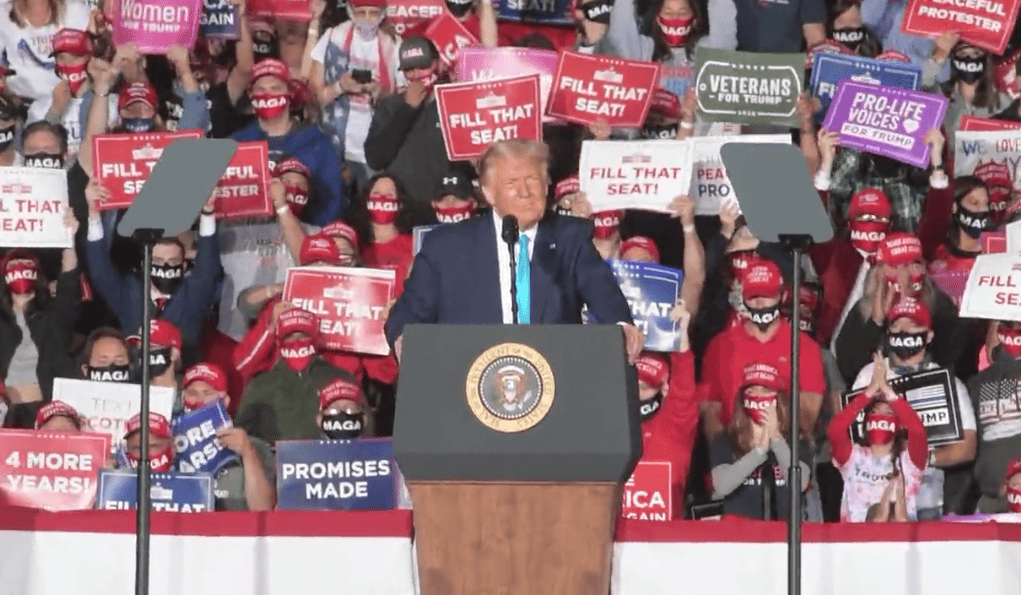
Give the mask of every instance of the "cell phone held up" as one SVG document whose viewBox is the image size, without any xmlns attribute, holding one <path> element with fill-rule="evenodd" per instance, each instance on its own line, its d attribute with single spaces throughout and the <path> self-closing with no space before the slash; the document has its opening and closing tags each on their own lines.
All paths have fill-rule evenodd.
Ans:
<svg viewBox="0 0 1021 595">
<path fill-rule="evenodd" d="M 371 71 L 367 69 L 353 69 L 351 72 L 352 79 L 359 84 L 370 84 L 373 80 L 373 76 Z"/>
</svg>

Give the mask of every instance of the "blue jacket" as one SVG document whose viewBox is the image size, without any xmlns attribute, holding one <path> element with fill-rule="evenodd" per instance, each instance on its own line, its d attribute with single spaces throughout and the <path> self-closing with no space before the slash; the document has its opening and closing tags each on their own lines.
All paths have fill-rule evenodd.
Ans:
<svg viewBox="0 0 1021 595">
<path fill-rule="evenodd" d="M 217 233 L 207 236 L 198 236 L 197 241 L 197 253 L 193 269 L 186 275 L 178 288 L 171 296 L 159 317 L 176 325 L 181 332 L 183 345 L 182 358 L 185 366 L 198 360 L 197 349 L 204 324 L 218 298 L 218 284 L 223 271 L 221 264 Z M 143 289 L 141 276 L 120 274 L 111 261 L 106 242 L 100 240 L 85 242 L 85 258 L 92 285 L 117 318 L 123 331 L 130 335 L 138 332 L 142 325 Z"/>
<path fill-rule="evenodd" d="M 392 308 L 386 324 L 386 335 L 392 345 L 402 333 L 404 325 L 414 323 L 467 324 L 502 324 L 503 319 L 496 234 L 493 218 L 487 214 L 457 223 L 439 226 L 427 235 L 414 263 L 403 293 Z M 600 257 L 591 241 L 592 225 L 588 220 L 548 212 L 538 226 L 530 267 L 531 320 L 535 324 L 581 324 L 581 307 L 585 304 L 596 318 L 609 324 L 621 322 L 633 323 L 630 308 L 607 262 Z"/>
<path fill-rule="evenodd" d="M 295 157 L 309 169 L 312 175 L 309 200 L 302 217 L 305 222 L 319 226 L 323 226 L 343 216 L 347 208 L 348 200 L 341 183 L 340 159 L 335 148 L 326 135 L 315 125 L 298 125 L 286 135 L 278 137 L 268 137 L 259 125 L 258 120 L 232 134 L 231 138 L 240 141 L 268 141 L 271 162 L 280 157 Z"/>
</svg>

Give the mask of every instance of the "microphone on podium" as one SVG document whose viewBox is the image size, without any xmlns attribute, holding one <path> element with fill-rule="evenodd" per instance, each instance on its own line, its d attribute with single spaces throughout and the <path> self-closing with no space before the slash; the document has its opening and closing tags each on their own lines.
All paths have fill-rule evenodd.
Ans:
<svg viewBox="0 0 1021 595">
<path fill-rule="evenodd" d="M 502 230 L 501 237 L 507 244 L 510 260 L 511 306 L 514 324 L 518 324 L 517 290 L 516 285 L 516 262 L 515 245 L 517 244 L 519 236 L 519 227 L 517 219 L 514 215 L 506 215 L 502 221 Z"/>
</svg>

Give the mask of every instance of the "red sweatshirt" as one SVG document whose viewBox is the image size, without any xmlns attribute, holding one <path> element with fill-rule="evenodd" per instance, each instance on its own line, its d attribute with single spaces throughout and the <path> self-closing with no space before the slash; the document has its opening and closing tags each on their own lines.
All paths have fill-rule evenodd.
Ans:
<svg viewBox="0 0 1021 595">
<path fill-rule="evenodd" d="M 834 416 L 829 427 L 829 436 L 834 462 L 839 466 L 846 464 L 852 453 L 853 443 L 850 437 L 849 430 L 857 415 L 871 403 L 871 397 L 862 392 L 845 408 Z M 912 462 L 920 469 L 924 469 L 927 463 L 929 450 L 926 430 L 917 414 L 902 396 L 890 403 L 899 425 L 907 430 L 907 449 Z"/>
<path fill-rule="evenodd" d="M 683 353 L 671 353 L 670 382 L 661 410 L 650 419 L 642 423 L 643 447 L 642 462 L 671 462 L 671 484 L 673 499 L 673 518 L 678 519 L 683 518 L 684 501 L 686 484 L 699 421 L 699 411 L 694 382 L 694 357 L 690 350 Z"/>
<path fill-rule="evenodd" d="M 278 295 L 272 299 L 265 305 L 256 322 L 241 339 L 234 351 L 233 358 L 234 367 L 244 379 L 246 384 L 255 376 L 272 368 L 279 358 L 275 335 L 275 330 L 271 324 L 273 306 L 281 301 Z M 398 366 L 393 355 L 385 356 L 368 356 L 335 351 L 323 351 L 320 355 L 330 364 L 350 372 L 360 381 L 366 372 L 371 378 L 390 385 L 396 380 Z"/>
<path fill-rule="evenodd" d="M 413 259 L 413 237 L 409 234 L 399 234 L 386 243 L 372 243 L 365 246 L 360 254 L 365 267 L 395 270 L 396 274 L 395 297 L 400 296 Z"/>
</svg>

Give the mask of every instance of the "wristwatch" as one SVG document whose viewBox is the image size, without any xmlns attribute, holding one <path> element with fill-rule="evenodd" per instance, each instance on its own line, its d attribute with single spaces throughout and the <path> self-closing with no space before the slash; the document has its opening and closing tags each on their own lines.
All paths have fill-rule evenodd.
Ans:
<svg viewBox="0 0 1021 595">
<path fill-rule="evenodd" d="M 936 467 L 936 454 L 934 449 L 930 449 L 929 452 L 927 466 L 930 467 Z"/>
</svg>

